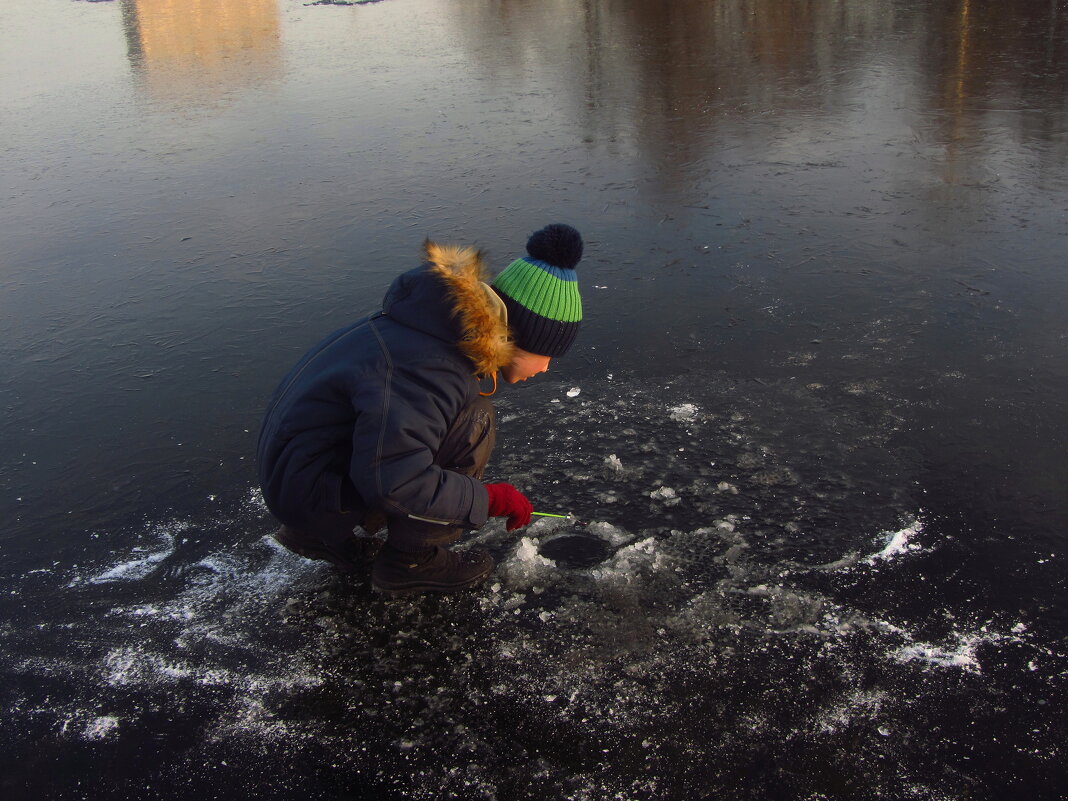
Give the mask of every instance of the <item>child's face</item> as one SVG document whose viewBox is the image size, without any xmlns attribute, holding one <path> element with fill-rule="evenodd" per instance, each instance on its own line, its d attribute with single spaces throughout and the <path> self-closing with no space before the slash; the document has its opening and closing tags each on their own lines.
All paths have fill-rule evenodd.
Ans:
<svg viewBox="0 0 1068 801">
<path fill-rule="evenodd" d="M 513 384 L 527 379 L 537 374 L 547 372 L 551 357 L 535 354 L 515 347 L 513 356 L 510 363 L 501 368 L 502 375 L 507 383 Z"/>
</svg>

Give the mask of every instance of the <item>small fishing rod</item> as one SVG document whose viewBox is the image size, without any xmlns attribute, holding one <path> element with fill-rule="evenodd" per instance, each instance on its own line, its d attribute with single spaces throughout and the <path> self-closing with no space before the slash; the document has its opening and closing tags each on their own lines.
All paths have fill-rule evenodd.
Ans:
<svg viewBox="0 0 1068 801">
<path fill-rule="evenodd" d="M 588 521 L 580 520 L 573 514 L 560 514 L 540 512 L 532 512 L 532 515 L 536 516 L 568 520 L 577 526 L 584 527 L 588 525 Z"/>
</svg>

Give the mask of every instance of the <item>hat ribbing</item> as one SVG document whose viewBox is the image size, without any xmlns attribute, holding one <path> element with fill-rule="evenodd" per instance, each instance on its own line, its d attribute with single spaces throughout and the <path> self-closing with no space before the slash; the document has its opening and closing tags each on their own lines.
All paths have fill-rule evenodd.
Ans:
<svg viewBox="0 0 1068 801">
<path fill-rule="evenodd" d="M 508 321 L 518 347 L 529 352 L 552 357 L 561 356 L 572 346 L 582 319 L 582 307 L 575 268 L 582 255 L 583 243 L 577 230 L 565 224 L 553 224 L 534 233 L 527 241 L 528 256 L 516 259 L 491 284 L 504 301 L 509 313 Z"/>
</svg>

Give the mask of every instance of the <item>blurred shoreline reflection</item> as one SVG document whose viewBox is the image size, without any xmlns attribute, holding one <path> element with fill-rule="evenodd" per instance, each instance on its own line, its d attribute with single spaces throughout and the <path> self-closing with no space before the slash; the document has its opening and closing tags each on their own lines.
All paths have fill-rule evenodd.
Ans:
<svg viewBox="0 0 1068 801">
<path fill-rule="evenodd" d="M 120 0 L 130 62 L 139 86 L 146 95 L 159 102 L 196 106 L 210 104 L 237 90 L 254 86 L 281 75 L 283 66 L 277 0 Z"/>
</svg>

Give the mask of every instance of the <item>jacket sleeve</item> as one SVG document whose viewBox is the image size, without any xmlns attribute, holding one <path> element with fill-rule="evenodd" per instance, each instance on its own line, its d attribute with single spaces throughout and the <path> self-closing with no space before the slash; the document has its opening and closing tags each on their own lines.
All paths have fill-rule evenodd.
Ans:
<svg viewBox="0 0 1068 801">
<path fill-rule="evenodd" d="M 476 479 L 435 465 L 434 459 L 452 422 L 456 419 L 468 397 L 470 377 L 459 374 L 453 364 L 438 361 L 409 366 L 392 365 L 373 382 L 361 384 L 353 401 L 357 412 L 353 435 L 353 448 L 350 477 L 360 495 L 370 508 L 383 510 L 388 516 L 412 516 L 443 524 L 479 528 L 486 522 L 488 515 L 488 497 L 482 483 Z"/>
</svg>

